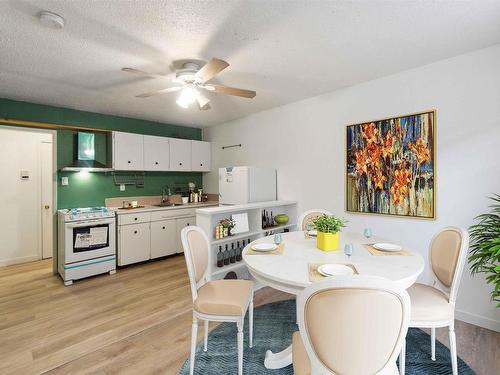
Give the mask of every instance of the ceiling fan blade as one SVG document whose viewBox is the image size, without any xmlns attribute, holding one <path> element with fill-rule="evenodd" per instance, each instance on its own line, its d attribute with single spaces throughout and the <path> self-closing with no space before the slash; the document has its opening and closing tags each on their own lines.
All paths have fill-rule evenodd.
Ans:
<svg viewBox="0 0 500 375">
<path fill-rule="evenodd" d="M 140 94 L 135 97 L 141 98 L 145 98 L 161 94 L 169 93 L 170 92 L 174 92 L 182 89 L 184 87 L 179 87 L 175 86 L 177 87 L 172 87 L 159 90 L 151 92 Z"/>
<path fill-rule="evenodd" d="M 230 95 L 243 97 L 248 98 L 254 98 L 256 95 L 256 91 L 235 88 L 222 85 L 212 84 L 206 86 L 207 89 L 214 92 L 219 93 Z"/>
<path fill-rule="evenodd" d="M 229 66 L 229 63 L 223 60 L 215 58 L 213 58 L 203 66 L 195 75 L 199 79 L 201 83 L 205 83 L 211 79 L 220 72 Z"/>
<path fill-rule="evenodd" d="M 209 104 L 210 100 L 207 98 L 202 94 L 198 92 L 196 96 L 197 102 L 200 110 L 207 110 L 211 108 Z"/>
<path fill-rule="evenodd" d="M 168 78 L 168 75 L 165 75 L 150 73 L 140 70 L 133 68 L 126 67 L 121 69 L 122 71 L 132 73 L 141 75 L 146 76 L 152 78 Z"/>
</svg>

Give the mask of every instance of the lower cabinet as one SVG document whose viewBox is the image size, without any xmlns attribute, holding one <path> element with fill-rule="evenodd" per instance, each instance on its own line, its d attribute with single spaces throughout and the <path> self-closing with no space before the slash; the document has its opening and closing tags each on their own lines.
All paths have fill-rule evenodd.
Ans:
<svg viewBox="0 0 500 375">
<path fill-rule="evenodd" d="M 190 225 L 196 225 L 196 217 L 194 216 L 176 218 L 174 212 L 169 211 L 169 215 L 174 216 L 157 221 L 149 221 L 155 218 L 148 214 L 144 214 L 140 218 L 143 222 L 135 224 L 137 213 L 133 217 L 129 214 L 120 215 L 118 222 L 118 252 L 118 265 L 122 266 L 183 252 L 182 244 L 180 234 L 183 228 Z M 179 212 L 180 215 L 185 212 Z"/>
<path fill-rule="evenodd" d="M 144 261 L 150 259 L 150 223 L 142 223 L 140 224 L 132 224 L 119 226 L 118 233 L 119 238 L 118 239 L 119 246 L 118 257 L 118 265 L 120 266 Z"/>
<path fill-rule="evenodd" d="M 171 220 L 167 220 L 155 222 L 151 222 L 151 258 L 156 258 L 174 254 L 178 252 L 177 227 L 177 222 L 176 218 Z"/>
<path fill-rule="evenodd" d="M 177 239 L 177 246 L 178 250 L 177 253 L 179 253 L 183 252 L 183 249 L 180 235 L 181 231 L 184 227 L 192 225 L 196 225 L 196 217 L 189 217 L 187 218 L 181 218 L 176 220 L 177 222 L 177 234 L 178 232 Z"/>
</svg>

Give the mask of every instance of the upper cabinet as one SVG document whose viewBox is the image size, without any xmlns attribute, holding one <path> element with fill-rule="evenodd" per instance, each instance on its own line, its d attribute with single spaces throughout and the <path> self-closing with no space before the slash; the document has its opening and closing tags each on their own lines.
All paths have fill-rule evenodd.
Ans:
<svg viewBox="0 0 500 375">
<path fill-rule="evenodd" d="M 209 142 L 199 141 L 191 141 L 191 171 L 197 171 L 206 172 L 210 171 L 211 165 L 211 145 Z"/>
<path fill-rule="evenodd" d="M 183 139 L 169 138 L 170 148 L 170 171 L 191 171 L 191 141 Z"/>
<path fill-rule="evenodd" d="M 152 136 L 144 135 L 144 171 L 165 171 L 169 170 L 170 157 L 170 153 L 169 138 L 164 137 Z"/>
<path fill-rule="evenodd" d="M 144 148 L 143 141 L 143 135 L 130 133 L 118 132 L 113 132 L 113 168 L 116 170 L 137 170 L 139 171 L 144 170 L 143 149 Z"/>
<path fill-rule="evenodd" d="M 119 132 L 113 132 L 112 138 L 113 142 L 112 154 L 113 156 L 113 169 L 120 171 L 187 171 L 206 172 L 210 171 L 211 165 L 211 144 L 207 142 L 147 135 Z"/>
</svg>

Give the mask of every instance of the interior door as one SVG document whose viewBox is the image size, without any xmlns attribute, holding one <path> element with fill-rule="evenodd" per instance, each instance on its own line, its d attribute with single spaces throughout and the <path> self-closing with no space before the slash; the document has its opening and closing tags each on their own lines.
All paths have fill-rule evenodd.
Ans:
<svg viewBox="0 0 500 375">
<path fill-rule="evenodd" d="M 41 228 L 42 258 L 44 259 L 52 257 L 54 248 L 54 241 L 53 243 L 55 213 L 54 209 L 53 200 L 53 146 L 52 142 L 42 141 L 40 144 L 40 163 L 41 201 Z"/>
</svg>

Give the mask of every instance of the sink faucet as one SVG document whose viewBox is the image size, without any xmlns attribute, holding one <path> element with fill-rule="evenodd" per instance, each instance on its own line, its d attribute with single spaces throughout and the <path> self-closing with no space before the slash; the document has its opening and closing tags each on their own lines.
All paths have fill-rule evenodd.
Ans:
<svg viewBox="0 0 500 375">
<path fill-rule="evenodd" d="M 162 193 L 161 204 L 163 204 L 168 203 L 169 199 L 170 194 L 171 196 L 171 191 L 169 186 L 167 185 L 162 188 Z"/>
</svg>

